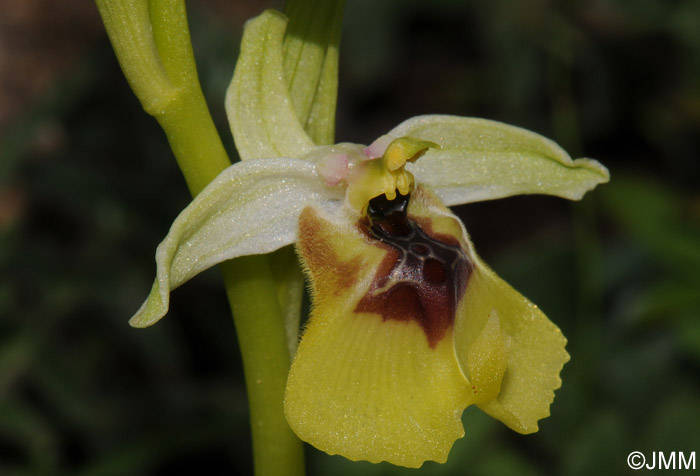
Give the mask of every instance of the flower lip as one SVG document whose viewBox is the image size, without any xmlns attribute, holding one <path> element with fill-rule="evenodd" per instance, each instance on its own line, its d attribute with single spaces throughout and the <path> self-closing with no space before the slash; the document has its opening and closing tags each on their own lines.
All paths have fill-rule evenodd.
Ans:
<svg viewBox="0 0 700 476">
<path fill-rule="evenodd" d="M 474 266 L 457 239 L 451 236 L 432 232 L 430 219 L 410 216 L 407 212 L 410 194 L 398 194 L 392 201 L 383 194 L 370 200 L 366 217 L 360 220 L 360 228 L 373 245 L 386 249 L 387 253 L 376 272 L 367 294 L 359 300 L 354 312 L 367 312 L 380 314 L 384 320 L 414 321 L 422 328 L 431 347 L 435 347 L 454 323 L 457 304 L 464 294 L 469 277 Z"/>
</svg>

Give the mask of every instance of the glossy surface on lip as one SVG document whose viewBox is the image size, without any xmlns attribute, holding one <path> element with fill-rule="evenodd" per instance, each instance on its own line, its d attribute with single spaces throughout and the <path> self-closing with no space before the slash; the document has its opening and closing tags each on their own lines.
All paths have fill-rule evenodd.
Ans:
<svg viewBox="0 0 700 476">
<path fill-rule="evenodd" d="M 421 220 L 407 215 L 407 208 L 410 196 L 398 194 L 396 199 L 388 200 L 384 194 L 371 200 L 368 207 L 367 216 L 361 223 L 361 228 L 376 245 L 385 248 L 388 252 L 379 267 L 368 292 L 357 304 L 355 311 L 380 314 L 384 320 L 414 321 L 420 324 L 432 348 L 445 334 L 446 330 L 454 324 L 456 304 L 464 293 L 473 265 L 456 239 L 450 236 L 431 232 L 429 220 Z"/>
</svg>

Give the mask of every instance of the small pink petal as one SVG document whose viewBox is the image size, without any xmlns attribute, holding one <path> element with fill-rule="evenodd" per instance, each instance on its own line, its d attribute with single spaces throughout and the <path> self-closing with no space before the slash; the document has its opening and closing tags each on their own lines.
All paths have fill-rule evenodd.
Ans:
<svg viewBox="0 0 700 476">
<path fill-rule="evenodd" d="M 349 171 L 348 160 L 348 156 L 344 154 L 337 154 L 324 157 L 316 163 L 316 168 L 319 174 L 324 180 L 328 186 L 334 186 L 338 184 L 346 178 Z"/>
<path fill-rule="evenodd" d="M 371 144 L 367 147 L 364 150 L 365 155 L 370 158 L 375 158 L 382 157 L 390 143 L 394 140 L 391 136 L 387 135 L 383 135 L 377 139 Z"/>
</svg>

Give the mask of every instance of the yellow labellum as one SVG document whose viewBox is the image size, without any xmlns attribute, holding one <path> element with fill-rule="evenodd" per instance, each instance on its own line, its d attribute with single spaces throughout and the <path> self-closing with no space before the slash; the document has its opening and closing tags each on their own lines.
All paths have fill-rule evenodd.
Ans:
<svg viewBox="0 0 700 476">
<path fill-rule="evenodd" d="M 494 309 L 489 317 L 482 331 L 469 348 L 467 355 L 467 365 L 468 377 L 471 383 L 472 397 L 473 404 L 489 401 L 497 397 L 501 387 L 501 382 L 507 367 L 508 355 L 507 337 L 500 328 L 500 321 L 497 313 Z"/>
<path fill-rule="evenodd" d="M 409 230 L 401 230 L 401 221 L 379 222 L 379 235 L 372 220 L 366 217 L 354 222 L 345 216 L 333 216 L 311 205 L 301 213 L 297 248 L 311 284 L 314 307 L 291 367 L 285 397 L 285 412 L 291 427 L 301 439 L 330 454 L 340 454 L 352 460 L 385 461 L 414 468 L 429 460 L 444 462 L 455 440 L 464 434 L 460 416 L 467 405 L 474 404 L 517 431 L 527 433 L 537 430 L 537 420 L 548 416 L 554 390 L 560 386 L 559 373 L 568 356 L 564 348 L 566 340 L 540 310 L 490 271 L 477 257 L 459 220 L 434 195 L 419 187 L 412 192 L 407 211 Z M 441 277 L 457 280 L 449 283 L 458 300 L 452 308 L 440 282 Z M 384 201 L 381 209 L 395 218 L 396 202 Z M 428 262 L 443 259 L 443 271 L 435 271 Z M 448 314 L 435 317 L 435 306 Z M 462 250 L 452 261 L 455 246 Z M 370 208 L 377 214 L 377 202 Z"/>
<path fill-rule="evenodd" d="M 532 433 L 538 430 L 537 421 L 550 415 L 549 409 L 554 397 L 554 391 L 562 385 L 559 374 L 564 364 L 570 359 L 565 349 L 566 340 L 557 326 L 550 321 L 539 308 L 511 287 L 480 261 L 471 277 L 455 325 L 455 349 L 459 362 L 471 375 L 475 375 L 474 384 L 484 380 L 485 369 L 500 373 L 503 364 L 499 355 L 503 348 L 507 349 L 507 361 L 504 374 L 496 397 L 486 401 L 478 400 L 477 405 L 488 414 L 500 420 L 512 429 L 521 433 Z M 476 371 L 472 368 L 479 359 L 483 360 L 484 371 Z M 483 356 L 490 352 L 495 355 L 488 357 L 477 357 L 477 353 Z M 475 351 L 480 348 L 491 347 L 490 351 Z M 493 322 L 494 316 L 498 316 L 498 327 Z"/>
<path fill-rule="evenodd" d="M 285 411 L 290 425 L 300 438 L 331 454 L 340 454 L 352 460 L 385 461 L 404 466 L 419 467 L 426 460 L 445 461 L 453 442 L 464 434 L 460 418 L 469 401 L 469 392 L 454 353 L 451 330 L 432 348 L 422 328 L 413 321 L 384 320 L 377 314 L 353 312 L 356 305 L 387 251 L 367 244 L 360 232 L 345 230 L 313 208 L 307 208 L 301 215 L 299 249 L 311 279 L 314 304 L 310 323 L 301 342 L 289 375 L 285 400 Z M 343 287 L 350 276 L 354 285 Z"/>
</svg>

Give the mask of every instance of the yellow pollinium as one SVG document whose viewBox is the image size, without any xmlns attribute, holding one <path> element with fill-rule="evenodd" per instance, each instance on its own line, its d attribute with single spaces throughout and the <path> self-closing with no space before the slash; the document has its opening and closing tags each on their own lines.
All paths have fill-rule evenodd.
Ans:
<svg viewBox="0 0 700 476">
<path fill-rule="evenodd" d="M 440 149 L 439 145 L 429 141 L 425 141 L 410 137 L 401 137 L 391 142 L 382 157 L 365 161 L 358 164 L 348 178 L 347 200 L 350 207 L 359 213 L 363 214 L 368 203 L 372 199 L 383 194 L 390 200 L 395 199 L 397 190 L 403 195 L 410 193 L 413 189 L 415 181 L 413 174 L 405 170 L 405 164 L 416 160 L 430 148 Z"/>
</svg>

